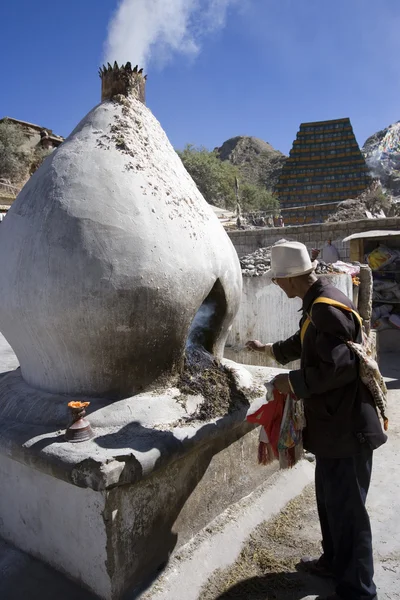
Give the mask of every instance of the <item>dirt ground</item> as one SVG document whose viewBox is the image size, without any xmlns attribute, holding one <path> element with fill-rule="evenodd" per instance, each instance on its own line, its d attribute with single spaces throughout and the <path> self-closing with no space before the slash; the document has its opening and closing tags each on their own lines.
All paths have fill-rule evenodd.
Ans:
<svg viewBox="0 0 400 600">
<path fill-rule="evenodd" d="M 248 539 L 237 562 L 228 569 L 216 572 L 198 597 L 205 600 L 297 600 L 311 594 L 329 592 L 333 589 L 329 583 L 321 581 L 296 568 L 301 556 L 318 556 L 321 551 L 319 540 L 319 529 L 314 494 L 314 489 L 312 485 L 306 488 L 303 494 L 288 503 L 285 509 L 274 519 L 264 523 L 254 530 Z"/>
<path fill-rule="evenodd" d="M 299 559 L 304 556 L 318 557 L 321 553 L 319 524 L 312 484 L 299 496 L 292 500 L 278 516 L 255 529 L 248 538 L 238 559 L 234 565 L 223 571 L 215 571 L 199 596 L 199 600 L 300 600 L 304 598 L 334 592 L 333 582 L 321 580 L 296 569 Z M 388 442 L 374 454 L 374 467 L 370 491 L 367 503 L 372 525 L 375 566 L 375 578 L 380 600 L 400 600 L 400 482 L 399 467 L 400 445 L 400 354 L 388 354 L 381 357 L 380 366 L 388 387 L 388 400 L 389 422 Z"/>
</svg>

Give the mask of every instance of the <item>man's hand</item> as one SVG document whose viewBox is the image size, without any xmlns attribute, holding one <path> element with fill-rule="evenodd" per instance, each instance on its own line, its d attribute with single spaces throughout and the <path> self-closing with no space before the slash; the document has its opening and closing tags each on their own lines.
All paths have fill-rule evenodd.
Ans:
<svg viewBox="0 0 400 600">
<path fill-rule="evenodd" d="M 268 357 L 274 360 L 275 360 L 275 356 L 274 356 L 272 348 L 273 344 L 269 343 L 270 344 L 263 344 L 257 340 L 252 340 L 247 342 L 245 347 L 250 350 L 252 351 L 256 351 L 265 353 Z"/>
<path fill-rule="evenodd" d="M 317 259 L 320 253 L 320 250 L 315 248 L 314 247 L 311 251 L 311 260 L 313 261 Z"/>
<path fill-rule="evenodd" d="M 246 348 L 252 351 L 264 352 L 265 350 L 266 345 L 257 340 L 251 340 L 247 342 L 245 346 Z"/>
<path fill-rule="evenodd" d="M 288 394 L 292 392 L 290 385 L 289 379 L 289 375 L 287 374 L 280 374 L 276 376 L 272 382 L 274 388 L 278 390 L 280 392 L 284 394 Z"/>
</svg>

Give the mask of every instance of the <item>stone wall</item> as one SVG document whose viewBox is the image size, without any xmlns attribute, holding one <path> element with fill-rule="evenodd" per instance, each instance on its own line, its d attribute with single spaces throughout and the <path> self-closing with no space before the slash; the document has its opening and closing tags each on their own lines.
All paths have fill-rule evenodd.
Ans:
<svg viewBox="0 0 400 600">
<path fill-rule="evenodd" d="M 228 234 L 235 247 L 237 252 L 240 257 L 252 252 L 261 247 L 268 247 L 283 238 L 303 242 L 309 248 L 322 248 L 329 237 L 338 249 L 342 260 L 350 260 L 350 243 L 343 243 L 343 239 L 352 234 L 364 231 L 379 230 L 400 230 L 400 217 L 391 218 L 331 223 L 317 224 L 278 228 L 263 228 L 251 230 L 230 231 Z"/>
</svg>

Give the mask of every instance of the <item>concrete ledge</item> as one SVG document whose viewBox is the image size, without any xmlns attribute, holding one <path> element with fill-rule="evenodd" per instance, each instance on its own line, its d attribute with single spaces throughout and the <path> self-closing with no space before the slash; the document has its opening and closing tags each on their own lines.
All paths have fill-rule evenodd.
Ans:
<svg viewBox="0 0 400 600">
<path fill-rule="evenodd" d="M 88 418 L 95 433 L 94 440 L 77 444 L 66 443 L 64 439 L 65 428 L 70 421 L 67 408 L 69 397 L 49 394 L 32 388 L 24 383 L 19 369 L 0 375 L 0 453 L 50 475 L 76 485 L 100 491 L 138 481 L 201 444 L 218 438 L 230 431 L 235 440 L 254 428 L 244 422 L 248 407 L 209 422 L 187 421 L 190 415 L 179 401 L 179 390 L 172 388 L 160 394 L 142 394 L 121 401 L 110 403 L 103 399 L 90 398 L 91 404 L 88 411 Z M 260 390 L 259 394 L 265 394 L 264 382 L 270 380 L 281 369 L 234 365 L 249 377 L 249 387 Z"/>
<path fill-rule="evenodd" d="M 18 370 L 0 377 L 0 475 L 7 483 L 0 497 L 0 536 L 58 569 L 105 600 L 118 600 L 129 586 L 137 586 L 167 562 L 174 550 L 189 540 L 221 512 L 256 488 L 277 469 L 276 465 L 267 468 L 257 465 L 258 431 L 244 421 L 248 407 L 208 423 L 182 421 L 186 412 L 173 389 L 161 395 L 141 395 L 109 405 L 93 398 L 89 417 L 96 437 L 89 442 L 70 444 L 64 441 L 64 429 L 54 429 L 62 422 L 68 398 L 42 393 L 25 385 Z M 227 361 L 240 375 L 242 382 L 254 391 L 281 370 L 258 367 L 243 368 Z M 263 401 L 260 395 L 255 402 Z"/>
<path fill-rule="evenodd" d="M 8 483 L 0 497 L 0 536 L 57 569 L 106 600 L 117 599 L 131 586 L 138 585 L 165 564 L 173 552 L 234 502 L 246 495 L 273 474 L 278 463 L 266 468 L 257 465 L 258 436 L 256 431 L 245 434 L 236 431 L 227 433 L 218 440 L 200 446 L 136 484 L 118 486 L 107 492 L 81 488 L 45 474 L 4 456 L 0 456 L 0 477 Z"/>
</svg>

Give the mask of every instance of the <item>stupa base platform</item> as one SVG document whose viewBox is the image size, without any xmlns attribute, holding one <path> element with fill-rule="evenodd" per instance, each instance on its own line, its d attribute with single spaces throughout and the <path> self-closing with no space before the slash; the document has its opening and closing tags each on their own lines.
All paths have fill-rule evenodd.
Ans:
<svg viewBox="0 0 400 600">
<path fill-rule="evenodd" d="M 69 421 L 67 406 L 68 398 L 39 391 L 27 386 L 18 370 L 0 375 L 0 475 L 4 484 L 0 498 L 0 536 L 52 566 L 105 600 L 120 599 L 127 589 L 138 588 L 155 575 L 168 561 L 172 553 L 232 504 L 250 493 L 277 469 L 277 463 L 267 467 L 257 465 L 258 431 L 244 421 L 248 407 L 210 422 L 187 421 L 188 413 L 194 413 L 200 399 L 194 397 L 191 408 L 179 402 L 179 391 L 171 388 L 161 395 L 145 394 L 110 404 L 103 399 L 92 399 L 87 415 L 95 435 L 92 440 L 75 444 L 65 442 L 65 429 Z M 244 378 L 254 386 L 272 379 L 281 369 L 248 366 L 240 369 Z"/>
</svg>

